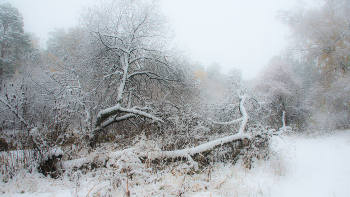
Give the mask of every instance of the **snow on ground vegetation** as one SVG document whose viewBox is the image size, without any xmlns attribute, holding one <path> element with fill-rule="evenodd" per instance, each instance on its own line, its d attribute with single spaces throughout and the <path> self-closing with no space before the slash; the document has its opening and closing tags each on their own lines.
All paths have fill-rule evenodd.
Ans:
<svg viewBox="0 0 350 197">
<path fill-rule="evenodd" d="M 271 145 L 271 151 L 267 159 L 255 161 L 252 169 L 246 169 L 240 160 L 236 164 L 228 163 L 214 163 L 195 172 L 189 171 L 188 166 L 183 162 L 174 163 L 169 165 L 159 164 L 157 170 L 151 169 L 148 163 L 133 162 L 129 172 L 133 171 L 133 176 L 126 175 L 122 176 L 123 168 L 100 168 L 84 173 L 78 170 L 64 173 L 59 179 L 52 179 L 35 172 L 30 173 L 20 172 L 10 180 L 0 182 L 0 196 L 126 196 L 130 191 L 130 196 L 350 196 L 350 170 L 348 166 L 350 162 L 350 130 L 309 136 L 294 134 L 280 137 L 275 136 Z M 117 163 L 109 165 L 123 166 L 130 160 L 137 160 L 136 156 L 127 152 L 124 159 L 119 159 Z"/>
</svg>

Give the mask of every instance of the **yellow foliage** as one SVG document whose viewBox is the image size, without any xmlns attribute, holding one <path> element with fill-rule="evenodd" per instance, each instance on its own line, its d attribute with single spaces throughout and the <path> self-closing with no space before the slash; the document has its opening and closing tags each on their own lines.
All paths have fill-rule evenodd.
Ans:
<svg viewBox="0 0 350 197">
<path fill-rule="evenodd" d="M 59 70 L 56 70 L 58 69 L 53 68 L 52 68 L 49 70 L 53 73 Z"/>
<path fill-rule="evenodd" d="M 207 76 L 207 72 L 206 72 L 202 70 L 198 70 L 194 71 L 194 75 L 197 76 L 195 77 L 201 80 L 203 80 L 209 78 Z"/>
</svg>

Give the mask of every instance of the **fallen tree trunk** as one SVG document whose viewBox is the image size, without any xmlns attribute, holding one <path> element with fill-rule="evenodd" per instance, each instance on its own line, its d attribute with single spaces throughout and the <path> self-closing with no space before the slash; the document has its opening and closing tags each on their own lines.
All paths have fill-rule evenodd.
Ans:
<svg viewBox="0 0 350 197">
<path fill-rule="evenodd" d="M 87 157 L 61 162 L 58 168 L 63 170 L 68 169 L 82 169 L 86 166 L 90 165 L 92 170 L 92 166 L 103 166 L 107 167 L 111 165 L 108 163 L 119 163 L 119 160 L 124 160 L 122 159 L 129 156 L 127 155 L 132 155 L 142 160 L 146 159 L 150 161 L 167 159 L 176 160 L 179 158 L 185 158 L 190 165 L 186 167 L 192 168 L 193 167 L 196 171 L 198 168 L 198 163 L 192 159 L 199 157 L 197 155 L 207 155 L 207 153 L 212 151 L 219 147 L 220 147 L 229 143 L 248 140 L 249 141 L 254 141 L 255 137 L 278 135 L 283 132 L 291 130 L 291 128 L 285 125 L 277 131 L 273 129 L 265 130 L 267 129 L 262 128 L 262 130 L 254 131 L 247 133 L 245 132 L 247 121 L 248 123 L 249 117 L 246 108 L 244 104 L 248 96 L 240 96 L 241 101 L 239 105 L 242 116 L 238 119 L 226 122 L 212 122 L 215 124 L 228 125 L 235 124 L 241 122 L 238 132 L 232 135 L 207 142 L 203 144 L 199 145 L 195 147 L 182 149 L 178 150 L 168 151 L 154 150 L 148 150 L 137 148 L 137 146 L 119 151 L 110 152 L 102 155 L 97 153 L 98 154 L 91 154 Z M 250 158 L 248 154 L 247 160 L 248 162 Z"/>
<path fill-rule="evenodd" d="M 188 161 L 192 163 L 190 167 L 198 168 L 197 162 L 194 162 L 191 156 L 211 150 L 217 147 L 217 146 L 221 146 L 227 143 L 233 142 L 238 140 L 251 139 L 253 135 L 245 133 L 245 128 L 249 118 L 244 103 L 248 96 L 240 96 L 241 101 L 240 102 L 240 109 L 243 117 L 229 122 L 213 122 L 216 124 L 233 124 L 238 123 L 242 121 L 241 125 L 239 129 L 238 133 L 225 137 L 214 140 L 197 146 L 192 148 L 187 148 L 179 150 L 169 151 L 139 151 L 133 148 L 130 148 L 125 150 L 109 153 L 107 157 L 112 159 L 119 157 L 127 152 L 132 152 L 136 154 L 140 157 L 147 158 L 151 160 L 167 158 L 176 158 L 180 157 L 187 158 Z M 68 161 L 63 163 L 64 168 L 75 167 L 80 167 L 73 164 L 81 165 L 83 163 L 81 158 L 78 162 Z"/>
<path fill-rule="evenodd" d="M 215 148 L 215 147 L 223 145 L 227 143 L 245 139 L 251 139 L 252 135 L 244 133 L 244 130 L 249 118 L 246 109 L 244 105 L 246 98 L 250 98 L 247 96 L 240 96 L 241 101 L 240 104 L 240 109 L 243 117 L 229 122 L 224 123 L 218 122 L 213 123 L 220 124 L 233 124 L 242 121 L 240 128 L 238 133 L 233 135 L 217 139 L 200 145 L 192 148 L 186 148 L 181 150 L 167 151 L 159 151 L 143 152 L 135 153 L 142 157 L 146 157 L 152 160 L 166 158 L 174 158 L 183 157 L 188 159 L 191 163 L 191 167 L 198 168 L 197 163 L 193 161 L 192 156 L 196 154 L 204 152 Z"/>
</svg>

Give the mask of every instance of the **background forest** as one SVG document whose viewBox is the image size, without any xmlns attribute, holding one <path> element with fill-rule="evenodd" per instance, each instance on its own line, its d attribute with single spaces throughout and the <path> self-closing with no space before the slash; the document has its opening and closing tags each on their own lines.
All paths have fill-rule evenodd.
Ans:
<svg viewBox="0 0 350 197">
<path fill-rule="evenodd" d="M 289 47 L 278 56 L 273 57 L 254 80 L 243 80 L 239 69 L 232 68 L 229 73 L 222 73 L 220 64 L 216 62 L 205 66 L 198 62 L 193 62 L 180 51 L 170 48 L 167 43 L 172 36 L 166 17 L 160 11 L 157 2 L 121 0 L 103 3 L 99 6 L 89 7 L 81 14 L 81 25 L 68 29 L 57 29 L 51 33 L 45 48 L 39 46 L 39 38 L 23 31 L 23 18 L 16 8 L 7 3 L 0 5 L 0 151 L 31 150 L 23 153 L 26 161 L 0 164 L 4 182 L 14 176 L 19 169 L 37 170 L 52 177 L 58 177 L 70 167 L 80 168 L 84 164 L 89 163 L 89 168 L 112 166 L 130 176 L 141 162 L 162 163 L 185 158 L 189 168 L 203 168 L 213 161 L 235 161 L 242 157 L 249 169 L 253 158 L 267 157 L 270 137 L 281 132 L 297 131 L 302 133 L 320 130 L 350 129 L 350 79 L 349 75 L 350 61 L 350 5 L 348 0 L 326 0 L 316 9 L 297 8 L 279 12 L 277 18 L 290 28 Z M 130 165 L 127 170 L 119 166 L 121 151 L 132 147 L 128 157 L 138 161 L 122 160 Z M 96 161 L 96 155 L 105 153 L 116 150 L 114 159 L 110 154 Z M 93 159 L 78 163 L 68 163 L 81 158 L 85 158 L 94 153 Z M 63 162 L 60 167 L 55 166 L 58 161 Z"/>
</svg>

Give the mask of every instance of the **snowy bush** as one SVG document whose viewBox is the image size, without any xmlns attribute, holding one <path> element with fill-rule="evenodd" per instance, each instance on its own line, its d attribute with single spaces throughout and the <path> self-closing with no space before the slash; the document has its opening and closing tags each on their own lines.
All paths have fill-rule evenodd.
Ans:
<svg viewBox="0 0 350 197">
<path fill-rule="evenodd" d="M 11 179 L 19 173 L 28 173 L 37 172 L 38 167 L 41 160 L 41 156 L 39 152 L 31 150 L 17 150 L 15 151 L 4 151 L 0 152 L 0 168 L 1 180 L 5 182 L 6 182 L 10 179 Z"/>
</svg>

